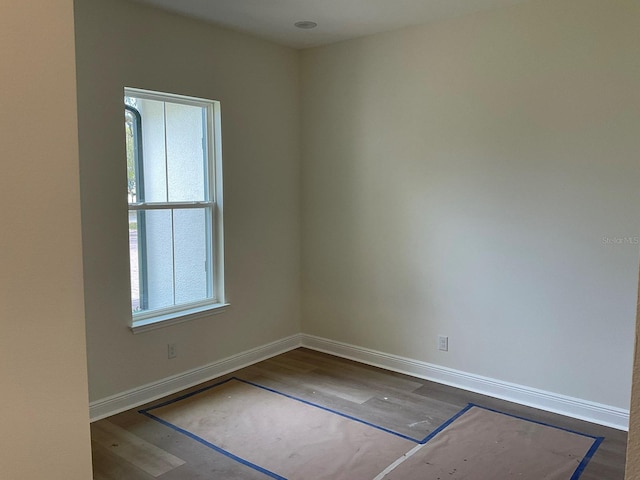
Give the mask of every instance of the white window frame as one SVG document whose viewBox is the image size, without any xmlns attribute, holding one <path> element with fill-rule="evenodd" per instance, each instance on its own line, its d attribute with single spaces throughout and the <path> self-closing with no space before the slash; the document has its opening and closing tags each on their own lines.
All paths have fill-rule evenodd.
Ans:
<svg viewBox="0 0 640 480">
<path fill-rule="evenodd" d="M 135 334 L 223 312 L 229 307 L 225 295 L 224 266 L 223 205 L 221 128 L 221 115 L 220 102 L 216 101 L 167 93 L 163 93 L 133 88 L 125 87 L 123 95 L 144 99 L 201 107 L 205 109 L 207 121 L 207 136 L 206 143 L 208 176 L 206 180 L 208 184 L 208 200 L 183 202 L 140 202 L 128 204 L 128 212 L 141 210 L 206 208 L 210 210 L 210 230 L 207 236 L 210 240 L 208 260 L 212 265 L 210 269 L 212 288 L 211 297 L 201 301 L 182 304 L 160 309 L 132 313 L 131 328 Z"/>
</svg>

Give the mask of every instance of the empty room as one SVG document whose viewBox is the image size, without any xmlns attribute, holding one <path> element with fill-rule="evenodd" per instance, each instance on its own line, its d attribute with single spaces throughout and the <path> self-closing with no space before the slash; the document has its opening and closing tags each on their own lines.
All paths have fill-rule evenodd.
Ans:
<svg viewBox="0 0 640 480">
<path fill-rule="evenodd" d="M 352 480 L 469 479 L 635 480 L 640 478 L 639 390 L 634 389 L 634 361 L 640 242 L 640 3 L 635 0 L 349 0 L 320 2 L 285 0 L 57 0 L 35 4 L 9 0 L 0 6 L 4 164 L 2 258 L 3 423 L 9 433 L 0 461 L 9 479 L 315 479 Z"/>
</svg>

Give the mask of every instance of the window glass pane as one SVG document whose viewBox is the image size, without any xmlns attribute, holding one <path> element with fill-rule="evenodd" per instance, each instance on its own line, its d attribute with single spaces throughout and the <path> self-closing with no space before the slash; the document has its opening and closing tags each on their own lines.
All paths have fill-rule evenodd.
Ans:
<svg viewBox="0 0 640 480">
<path fill-rule="evenodd" d="M 147 295 L 147 308 L 151 310 L 174 305 L 174 279 L 173 256 L 173 223 L 171 210 L 147 210 L 144 214 L 145 220 L 144 235 L 140 231 L 140 237 L 145 239 L 146 270 L 145 275 Z"/>
<path fill-rule="evenodd" d="M 205 179 L 206 153 L 203 148 L 204 117 L 205 109 L 200 107 L 171 103 L 166 102 L 165 107 L 166 129 L 166 145 L 168 197 L 168 201 L 205 201 Z"/>
<path fill-rule="evenodd" d="M 130 256 L 131 295 L 132 307 L 132 312 L 137 312 L 142 310 L 140 294 L 140 275 L 141 271 L 139 263 L 141 259 L 138 246 L 138 214 L 134 211 L 129 211 L 129 242 L 130 246 L 129 250 Z"/>
<path fill-rule="evenodd" d="M 137 160 L 136 155 L 136 138 L 139 131 L 138 128 L 136 116 L 131 111 L 125 110 L 125 134 L 126 144 L 127 166 L 127 180 L 128 202 L 134 204 L 137 200 L 137 183 L 136 172 L 137 168 L 136 164 Z"/>
<path fill-rule="evenodd" d="M 142 166 L 144 173 L 144 197 L 138 200 L 149 202 L 167 202 L 167 168 L 165 148 L 165 123 L 164 102 L 137 98 L 137 107 L 142 119 L 143 157 Z"/>
<path fill-rule="evenodd" d="M 204 300 L 211 297 L 212 287 L 209 283 L 209 240 L 208 230 L 210 210 L 205 208 L 195 209 L 174 209 L 129 211 L 129 226 L 132 312 L 139 312 L 169 307 L 176 305 Z"/>
<path fill-rule="evenodd" d="M 183 209 L 174 211 L 174 248 L 175 270 L 175 281 L 176 285 L 175 298 L 177 304 L 203 300 L 208 297 L 207 272 L 207 247 L 208 241 L 206 231 L 206 216 L 208 211 L 204 209 Z"/>
</svg>

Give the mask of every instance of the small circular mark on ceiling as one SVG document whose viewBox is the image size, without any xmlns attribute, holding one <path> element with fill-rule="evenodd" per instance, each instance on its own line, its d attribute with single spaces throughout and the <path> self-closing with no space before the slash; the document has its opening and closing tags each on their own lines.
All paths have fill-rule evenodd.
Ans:
<svg viewBox="0 0 640 480">
<path fill-rule="evenodd" d="M 299 21 L 294 24 L 297 28 L 304 29 L 312 29 L 316 27 L 317 27 L 317 23 L 312 21 Z"/>
</svg>

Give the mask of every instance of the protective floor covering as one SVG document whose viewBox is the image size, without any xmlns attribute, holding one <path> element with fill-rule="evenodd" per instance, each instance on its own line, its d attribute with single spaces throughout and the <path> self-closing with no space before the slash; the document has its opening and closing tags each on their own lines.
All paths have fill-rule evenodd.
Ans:
<svg viewBox="0 0 640 480">
<path fill-rule="evenodd" d="M 603 439 L 597 438 L 515 417 L 476 406 L 470 405 L 463 413 L 426 443 L 415 448 L 385 475 L 378 477 L 385 480 L 412 480 L 416 479 L 451 480 L 487 480 L 491 479 L 546 480 L 577 480 Z"/>
<path fill-rule="evenodd" d="M 240 379 L 235 378 L 141 411 L 145 415 L 191 438 L 272 478 L 290 480 L 489 480 L 500 479 L 537 480 L 577 480 L 602 439 L 573 432 L 511 416 L 470 404 L 464 409 L 424 439 L 415 439 Z"/>
</svg>

